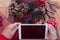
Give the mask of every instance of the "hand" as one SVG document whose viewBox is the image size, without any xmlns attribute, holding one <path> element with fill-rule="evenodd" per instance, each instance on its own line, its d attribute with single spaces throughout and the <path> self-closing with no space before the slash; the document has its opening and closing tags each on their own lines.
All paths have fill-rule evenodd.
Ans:
<svg viewBox="0 0 60 40">
<path fill-rule="evenodd" d="M 49 29 L 48 27 L 49 31 L 48 36 L 48 40 L 55 40 L 57 38 L 57 34 L 55 29 L 50 23 L 49 25 Z"/>
<path fill-rule="evenodd" d="M 17 30 L 18 29 L 17 25 L 19 25 L 19 23 L 16 23 L 8 25 L 3 31 L 2 34 L 3 35 L 9 39 L 11 39 Z"/>
</svg>

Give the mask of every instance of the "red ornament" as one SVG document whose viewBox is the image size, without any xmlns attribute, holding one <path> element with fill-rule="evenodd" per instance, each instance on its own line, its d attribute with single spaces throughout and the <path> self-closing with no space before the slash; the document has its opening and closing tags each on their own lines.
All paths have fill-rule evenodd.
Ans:
<svg viewBox="0 0 60 40">
<path fill-rule="evenodd" d="M 45 3 L 45 0 L 38 0 L 38 3 L 41 5 Z"/>
<path fill-rule="evenodd" d="M 57 26 L 57 22 L 54 20 L 49 20 L 48 23 L 54 26 Z"/>
</svg>

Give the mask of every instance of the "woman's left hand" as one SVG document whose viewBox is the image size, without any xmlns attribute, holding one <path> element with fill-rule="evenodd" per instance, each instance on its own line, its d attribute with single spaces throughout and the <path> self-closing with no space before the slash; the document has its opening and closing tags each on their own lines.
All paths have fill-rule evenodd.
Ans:
<svg viewBox="0 0 60 40">
<path fill-rule="evenodd" d="M 54 27 L 50 24 L 49 25 L 48 29 L 49 31 L 48 36 L 48 40 L 56 40 L 57 38 L 57 33 Z"/>
</svg>

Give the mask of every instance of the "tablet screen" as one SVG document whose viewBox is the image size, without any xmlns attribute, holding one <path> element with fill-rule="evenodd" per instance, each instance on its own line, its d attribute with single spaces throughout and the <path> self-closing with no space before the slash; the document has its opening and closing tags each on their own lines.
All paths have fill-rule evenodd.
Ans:
<svg viewBox="0 0 60 40">
<path fill-rule="evenodd" d="M 21 38 L 24 39 L 45 39 L 45 29 L 46 25 L 21 25 Z"/>
</svg>

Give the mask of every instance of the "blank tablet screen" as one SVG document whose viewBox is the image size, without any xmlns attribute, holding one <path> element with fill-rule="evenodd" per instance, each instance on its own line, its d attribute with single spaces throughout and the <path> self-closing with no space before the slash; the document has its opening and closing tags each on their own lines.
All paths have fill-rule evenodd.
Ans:
<svg viewBox="0 0 60 40">
<path fill-rule="evenodd" d="M 45 29 L 46 25 L 21 25 L 21 38 L 24 39 L 44 39 L 45 37 Z"/>
</svg>

